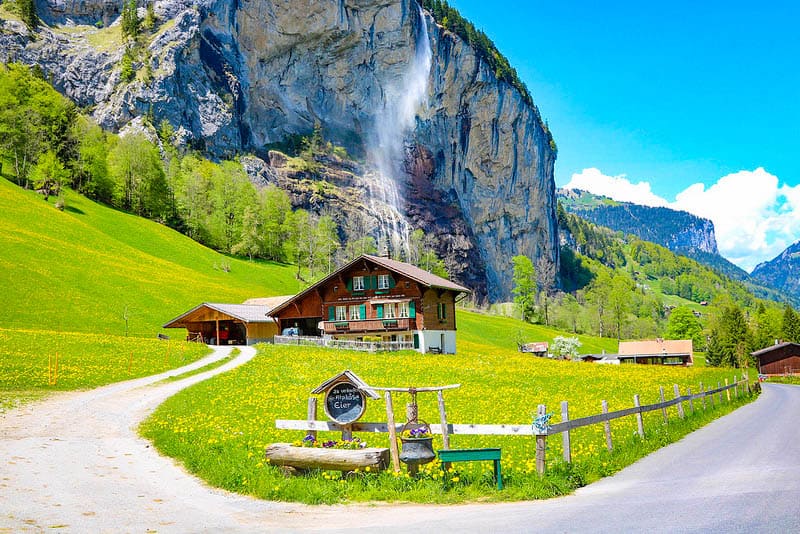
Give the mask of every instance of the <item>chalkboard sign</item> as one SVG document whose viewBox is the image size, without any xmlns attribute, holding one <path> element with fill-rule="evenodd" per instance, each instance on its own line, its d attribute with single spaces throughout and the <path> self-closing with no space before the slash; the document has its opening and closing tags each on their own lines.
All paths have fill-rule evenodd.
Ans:
<svg viewBox="0 0 800 534">
<path fill-rule="evenodd" d="M 364 414 L 366 407 L 366 397 L 364 393 L 353 384 L 349 382 L 340 382 L 327 390 L 324 405 L 325 412 L 333 420 L 341 424 L 347 424 L 358 420 Z"/>
</svg>

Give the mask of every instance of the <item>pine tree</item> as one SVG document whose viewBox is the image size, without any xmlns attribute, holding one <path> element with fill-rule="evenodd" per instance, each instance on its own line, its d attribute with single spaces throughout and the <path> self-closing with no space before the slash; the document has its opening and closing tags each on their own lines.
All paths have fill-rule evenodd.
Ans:
<svg viewBox="0 0 800 534">
<path fill-rule="evenodd" d="M 123 36 L 131 39 L 135 39 L 138 36 L 140 23 L 137 10 L 137 4 L 136 0 L 127 0 L 123 5 L 121 17 L 121 24 Z"/>
<path fill-rule="evenodd" d="M 35 30 L 38 26 L 40 21 L 37 13 L 35 0 L 16 0 L 16 5 L 22 20 L 31 31 Z"/>
<path fill-rule="evenodd" d="M 787 342 L 800 342 L 800 318 L 790 305 L 786 304 L 784 311 L 783 320 L 781 332 L 783 337 L 783 340 Z"/>
</svg>

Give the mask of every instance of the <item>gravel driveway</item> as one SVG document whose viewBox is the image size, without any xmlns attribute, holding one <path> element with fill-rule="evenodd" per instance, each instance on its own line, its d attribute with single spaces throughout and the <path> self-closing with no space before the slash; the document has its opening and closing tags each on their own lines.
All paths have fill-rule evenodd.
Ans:
<svg viewBox="0 0 800 534">
<path fill-rule="evenodd" d="M 458 506 L 407 505 L 310 506 L 262 501 L 209 488 L 166 457 L 161 456 L 136 434 L 136 426 L 163 400 L 183 388 L 248 361 L 256 354 L 252 348 L 241 346 L 242 354 L 219 368 L 172 383 L 153 384 L 177 371 L 103 387 L 92 391 L 62 394 L 0 415 L 0 532 L 225 532 L 366 531 L 551 532 L 694 531 L 735 532 L 800 532 L 800 387 L 767 385 L 762 396 L 754 402 L 632 465 L 615 476 L 579 490 L 575 495 L 546 501 Z M 210 356 L 178 371 L 196 368 L 227 355 L 231 347 L 219 348 Z"/>
</svg>

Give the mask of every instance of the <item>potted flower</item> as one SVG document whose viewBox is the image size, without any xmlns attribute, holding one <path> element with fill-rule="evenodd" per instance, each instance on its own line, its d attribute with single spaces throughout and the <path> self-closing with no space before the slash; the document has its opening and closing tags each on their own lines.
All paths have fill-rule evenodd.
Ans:
<svg viewBox="0 0 800 534">
<path fill-rule="evenodd" d="M 410 469 L 415 470 L 418 465 L 428 463 L 433 460 L 436 456 L 433 450 L 432 443 L 433 436 L 427 423 L 415 428 L 404 429 L 400 434 L 400 438 L 402 445 L 402 450 L 399 459 L 408 465 Z"/>
</svg>

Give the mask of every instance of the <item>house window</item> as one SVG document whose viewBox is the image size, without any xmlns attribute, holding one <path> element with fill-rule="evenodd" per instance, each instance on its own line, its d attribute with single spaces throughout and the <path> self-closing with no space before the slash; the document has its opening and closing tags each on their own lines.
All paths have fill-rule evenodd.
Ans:
<svg viewBox="0 0 800 534">
<path fill-rule="evenodd" d="M 336 306 L 336 316 L 335 316 L 337 321 L 347 321 L 347 306 Z"/>
<path fill-rule="evenodd" d="M 359 310 L 359 306 L 357 305 L 351 305 L 349 308 L 350 316 L 350 320 L 353 321 L 358 321 L 360 318 Z"/>
<path fill-rule="evenodd" d="M 354 277 L 353 278 L 353 290 L 356 291 L 363 291 L 365 288 L 364 281 L 364 277 L 362 276 L 356 276 Z"/>
<path fill-rule="evenodd" d="M 390 276 L 387 274 L 380 274 L 382 275 L 378 275 L 378 289 L 389 289 L 390 287 Z"/>
<path fill-rule="evenodd" d="M 399 311 L 398 309 L 398 317 L 405 318 L 409 317 L 409 306 L 408 302 L 402 302 L 398 304 Z"/>
<path fill-rule="evenodd" d="M 395 318 L 397 317 L 395 304 L 393 303 L 388 303 L 384 305 L 385 317 L 389 319 Z"/>
<path fill-rule="evenodd" d="M 441 302 L 437 304 L 437 313 L 438 319 L 442 321 L 446 320 L 447 316 L 446 309 L 446 303 Z"/>
</svg>

